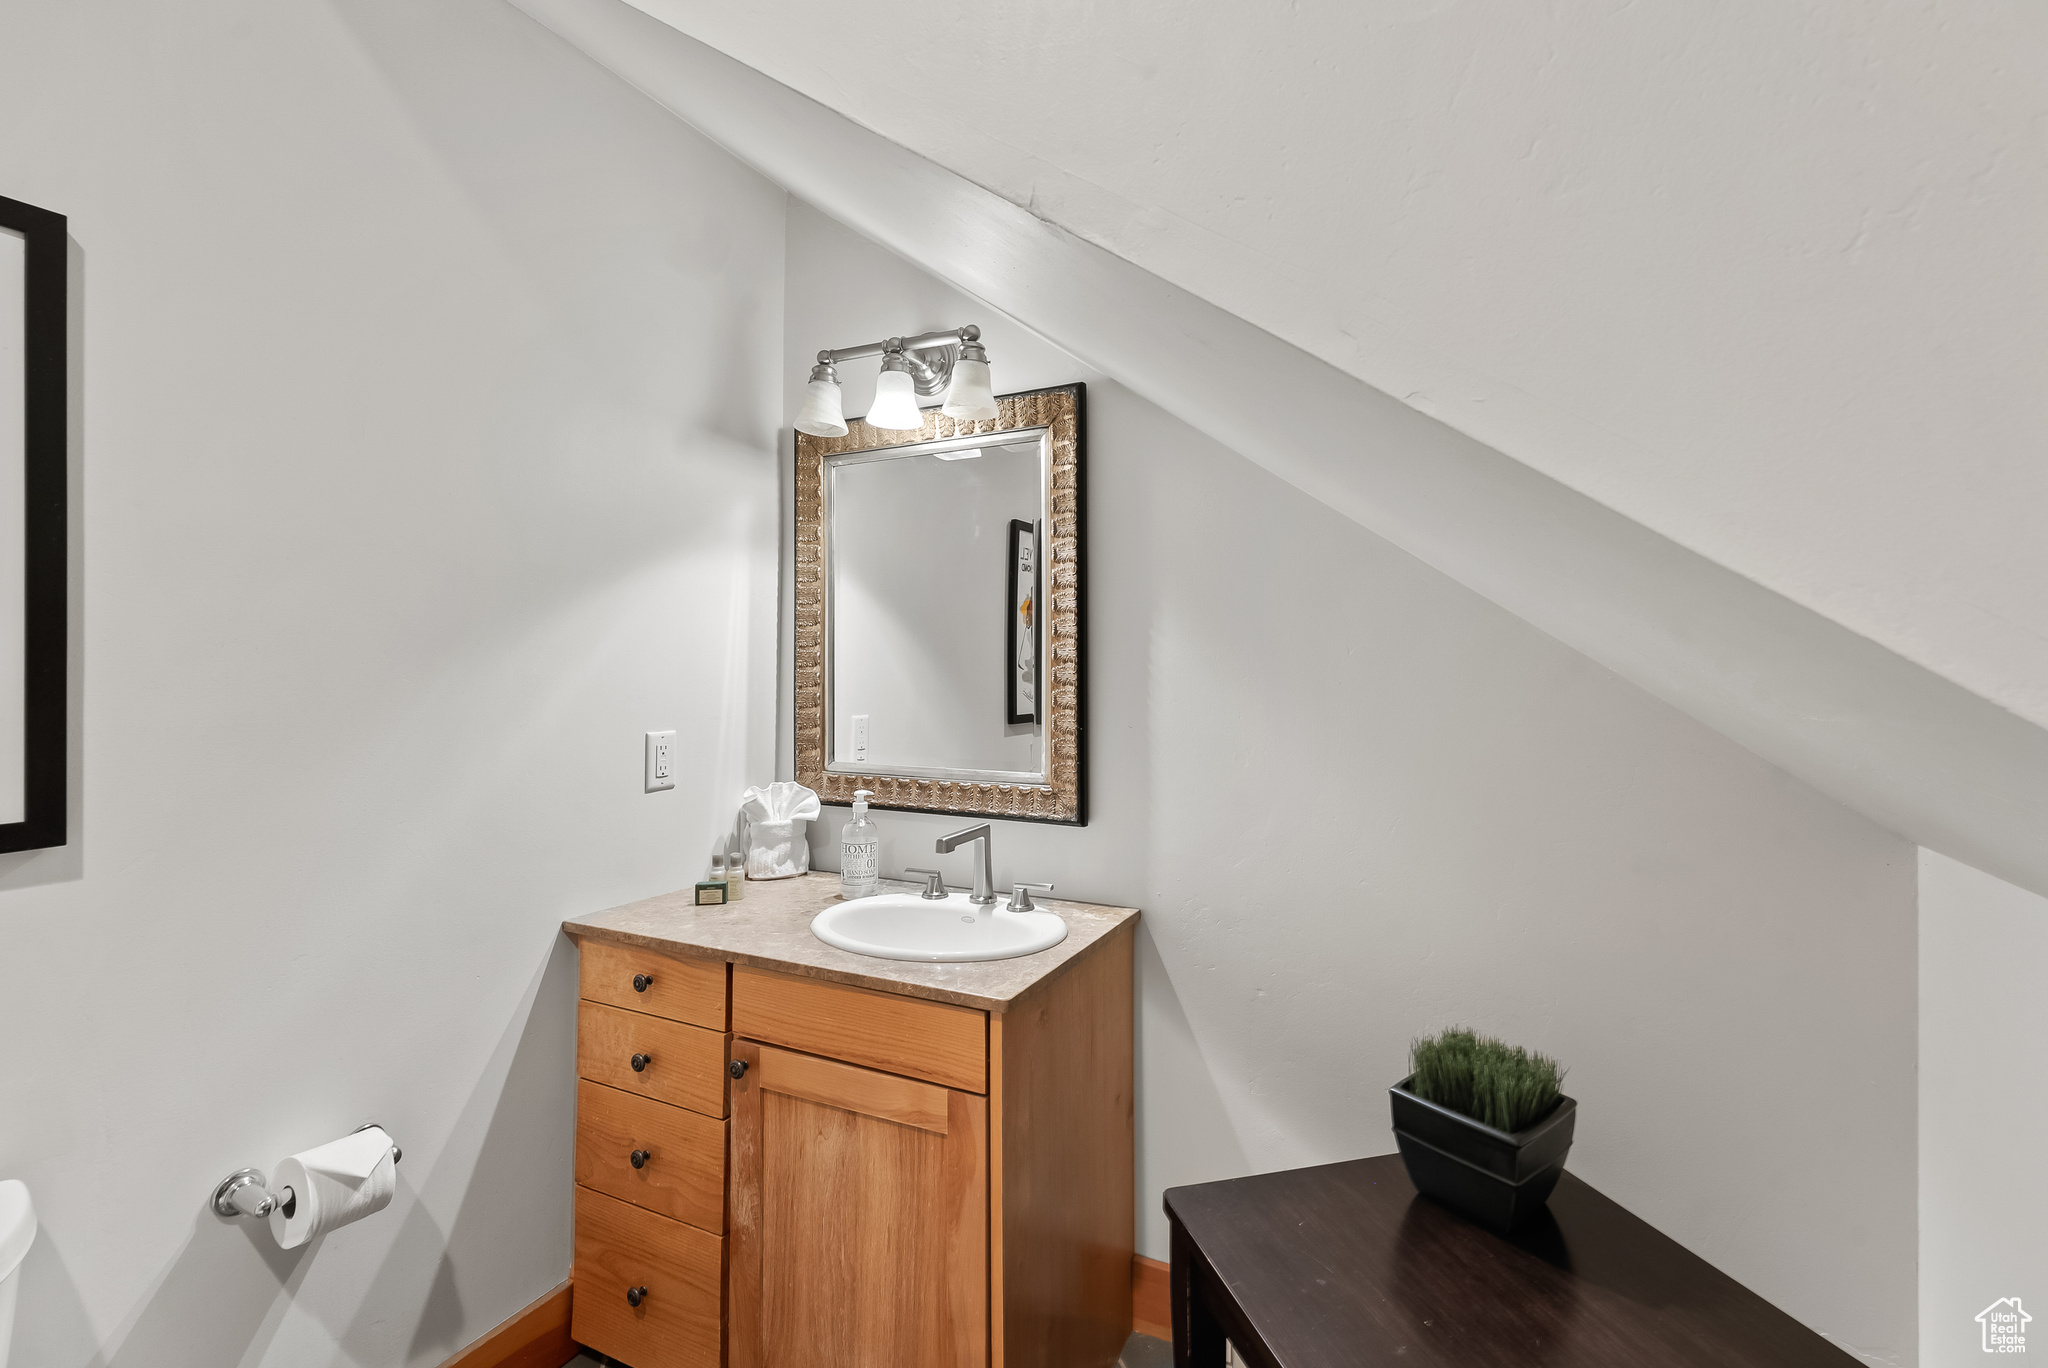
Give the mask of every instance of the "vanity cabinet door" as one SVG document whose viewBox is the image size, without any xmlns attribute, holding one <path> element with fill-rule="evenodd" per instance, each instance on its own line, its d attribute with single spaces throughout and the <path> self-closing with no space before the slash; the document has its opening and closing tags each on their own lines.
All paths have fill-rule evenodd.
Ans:
<svg viewBox="0 0 2048 1368">
<path fill-rule="evenodd" d="M 730 1359 L 732 1368 L 984 1368 L 988 1353 L 986 1098 L 982 1096 L 743 1040 L 733 1041 L 732 1058 L 748 1066 L 731 1088 L 733 1139 L 730 1224 Z"/>
</svg>

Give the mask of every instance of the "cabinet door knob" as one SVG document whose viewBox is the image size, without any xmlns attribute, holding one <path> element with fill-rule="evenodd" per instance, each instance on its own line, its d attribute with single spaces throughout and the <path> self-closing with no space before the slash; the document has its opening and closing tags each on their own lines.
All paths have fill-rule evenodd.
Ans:
<svg viewBox="0 0 2048 1368">
<path fill-rule="evenodd" d="M 654 981 L 652 975 L 642 973 L 635 975 L 632 981 L 634 990 L 643 994 Z"/>
<path fill-rule="evenodd" d="M 637 1053 L 631 1056 L 630 1062 L 632 1069 L 636 1072 L 642 1072 L 652 1062 L 650 1055 L 643 1053 Z"/>
<path fill-rule="evenodd" d="M 630 1152 L 630 1162 L 635 1169 L 644 1168 L 650 1157 L 649 1152 L 641 1149 L 636 1149 Z"/>
<path fill-rule="evenodd" d="M 747 1062 L 743 1060 L 732 1060 L 728 1066 L 728 1072 L 730 1077 L 736 1080 L 742 1078 L 748 1068 Z"/>
<path fill-rule="evenodd" d="M 645 1286 L 637 1286 L 627 1289 L 627 1298 L 629 1305 L 636 1308 L 642 1305 L 647 1297 L 647 1290 Z"/>
</svg>

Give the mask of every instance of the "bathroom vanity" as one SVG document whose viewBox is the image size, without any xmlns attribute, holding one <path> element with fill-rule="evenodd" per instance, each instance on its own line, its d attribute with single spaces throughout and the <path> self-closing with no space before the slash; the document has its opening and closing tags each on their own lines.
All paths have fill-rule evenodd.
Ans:
<svg viewBox="0 0 2048 1368">
<path fill-rule="evenodd" d="M 1132 949 L 1136 910 L 1041 900 L 1069 924 L 1067 939 L 1038 955 L 944 965 L 872 958 L 828 947 L 808 929 L 815 914 L 838 901 L 836 875 L 751 884 L 741 902 L 698 908 L 687 890 L 563 924 L 581 948 L 572 1336 L 633 1368 L 781 1368 L 825 1364 L 904 1368 L 1109 1368 L 1130 1332 L 1134 1214 Z"/>
</svg>

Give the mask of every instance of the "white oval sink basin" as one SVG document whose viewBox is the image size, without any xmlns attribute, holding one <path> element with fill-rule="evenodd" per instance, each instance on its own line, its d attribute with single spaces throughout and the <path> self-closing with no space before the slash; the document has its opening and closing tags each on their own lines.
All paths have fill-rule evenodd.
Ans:
<svg viewBox="0 0 2048 1368">
<path fill-rule="evenodd" d="M 914 894 L 886 893 L 844 902 L 819 913 L 810 926 L 815 936 L 829 945 L 858 954 L 896 960 L 934 962 L 978 962 L 1023 956 L 1049 949 L 1066 939 L 1067 926 L 1058 915 L 1044 911 L 1010 913 L 999 902 L 990 907 L 976 907 L 964 893 L 954 892 L 942 901 Z"/>
</svg>

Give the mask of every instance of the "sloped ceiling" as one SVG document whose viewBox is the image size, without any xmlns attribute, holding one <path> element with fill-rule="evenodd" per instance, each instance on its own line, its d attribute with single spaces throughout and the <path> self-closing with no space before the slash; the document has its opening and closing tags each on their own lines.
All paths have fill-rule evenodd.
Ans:
<svg viewBox="0 0 2048 1368">
<path fill-rule="evenodd" d="M 2048 6 L 1729 0 L 1710 6 L 1508 0 L 998 0 L 991 3 L 630 0 L 638 8 L 866 127 L 1706 556 L 2048 727 L 2048 548 L 2037 514 L 2048 502 L 2047 430 L 2048 230 Z"/>
<path fill-rule="evenodd" d="M 1007 314 L 1347 516 L 1853 808 L 1923 844 L 2045 894 L 2048 890 L 2048 734 L 2013 712 L 1704 556 L 1229 312 L 860 125 L 620 0 L 514 0 L 524 10 L 793 193 Z"/>
</svg>

